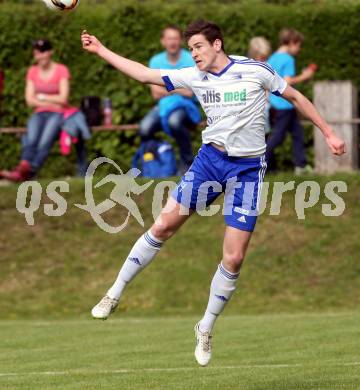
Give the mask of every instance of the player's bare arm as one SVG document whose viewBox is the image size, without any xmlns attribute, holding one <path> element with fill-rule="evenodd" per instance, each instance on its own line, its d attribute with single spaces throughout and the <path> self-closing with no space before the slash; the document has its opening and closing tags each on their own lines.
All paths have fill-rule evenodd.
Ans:
<svg viewBox="0 0 360 390">
<path fill-rule="evenodd" d="M 342 139 L 337 136 L 331 127 L 321 116 L 318 112 L 313 104 L 301 93 L 290 86 L 287 86 L 281 96 L 286 99 L 293 104 L 300 113 L 307 119 L 313 122 L 313 124 L 319 128 L 323 134 L 329 147 L 333 154 L 337 155 L 341 155 L 345 153 L 345 143 Z"/>
<path fill-rule="evenodd" d="M 113 52 L 107 48 L 93 35 L 89 35 L 85 30 L 81 35 L 81 39 L 83 47 L 87 51 L 98 55 L 125 75 L 130 77 L 144 84 L 153 84 L 163 86 L 165 85 L 163 81 L 159 70 L 155 69 L 151 69 L 135 61 L 130 60 Z"/>
</svg>

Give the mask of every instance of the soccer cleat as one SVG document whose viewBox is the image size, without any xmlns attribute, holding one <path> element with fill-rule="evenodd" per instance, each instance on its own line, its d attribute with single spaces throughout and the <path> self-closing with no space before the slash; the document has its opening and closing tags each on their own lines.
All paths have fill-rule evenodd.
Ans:
<svg viewBox="0 0 360 390">
<path fill-rule="evenodd" d="M 93 308 L 91 312 L 93 318 L 98 319 L 106 320 L 109 316 L 112 312 L 113 313 L 118 305 L 119 301 L 115 299 L 110 298 L 109 296 L 105 295 L 97 305 L 93 307 Z"/>
<path fill-rule="evenodd" d="M 195 332 L 195 336 L 197 341 L 195 351 L 195 357 L 200 366 L 205 366 L 210 362 L 211 358 L 211 340 L 212 336 L 211 336 L 210 332 L 201 332 L 199 328 L 199 323 L 197 323 L 194 328 Z"/>
</svg>

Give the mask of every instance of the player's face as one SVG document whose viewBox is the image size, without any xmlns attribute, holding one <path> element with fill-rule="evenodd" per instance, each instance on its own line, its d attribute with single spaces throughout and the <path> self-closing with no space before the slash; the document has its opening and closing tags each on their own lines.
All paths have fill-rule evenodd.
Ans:
<svg viewBox="0 0 360 390">
<path fill-rule="evenodd" d="M 161 43 L 167 52 L 172 55 L 175 55 L 180 51 L 182 42 L 182 38 L 179 32 L 179 31 L 169 28 L 163 32 L 163 35 L 161 39 Z"/>
<path fill-rule="evenodd" d="M 206 71 L 210 69 L 214 62 L 219 51 L 217 46 L 219 45 L 216 41 L 212 44 L 206 39 L 204 35 L 200 34 L 196 34 L 191 37 L 188 42 L 189 49 L 195 62 L 197 66 L 200 71 Z M 220 47 L 221 50 L 221 44 Z"/>
<path fill-rule="evenodd" d="M 52 50 L 47 50 L 49 51 L 42 52 L 36 49 L 34 49 L 33 52 L 33 56 L 35 60 L 36 63 L 41 66 L 46 66 L 50 63 L 52 54 Z"/>
</svg>

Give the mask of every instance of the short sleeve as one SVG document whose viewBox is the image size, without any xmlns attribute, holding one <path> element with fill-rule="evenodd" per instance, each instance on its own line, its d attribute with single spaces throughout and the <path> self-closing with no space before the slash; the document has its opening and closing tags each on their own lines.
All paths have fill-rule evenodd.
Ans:
<svg viewBox="0 0 360 390">
<path fill-rule="evenodd" d="M 295 70 L 295 62 L 294 58 L 293 58 L 289 56 L 289 57 L 286 62 L 285 61 L 281 68 L 281 73 L 282 77 L 294 77 L 296 73 Z"/>
<path fill-rule="evenodd" d="M 28 70 L 26 76 L 26 80 L 28 80 L 35 81 L 36 77 L 36 68 L 35 66 L 31 66 Z"/>
<path fill-rule="evenodd" d="M 187 68 L 178 69 L 174 70 L 162 69 L 160 70 L 162 78 L 165 84 L 165 86 L 168 92 L 178 88 L 184 88 L 191 89 L 191 83 L 194 73 L 194 67 L 189 67 Z"/>
<path fill-rule="evenodd" d="M 69 69 L 64 65 L 59 63 L 58 74 L 59 79 L 63 79 L 64 78 L 69 80 L 70 78 L 71 80 L 71 75 Z"/>
<path fill-rule="evenodd" d="M 261 80 L 262 84 L 264 88 L 265 89 L 271 92 L 276 95 L 281 95 L 284 91 L 287 85 L 287 82 L 281 77 L 278 74 L 270 65 L 267 64 L 262 66 L 259 72 L 259 77 Z"/>
</svg>

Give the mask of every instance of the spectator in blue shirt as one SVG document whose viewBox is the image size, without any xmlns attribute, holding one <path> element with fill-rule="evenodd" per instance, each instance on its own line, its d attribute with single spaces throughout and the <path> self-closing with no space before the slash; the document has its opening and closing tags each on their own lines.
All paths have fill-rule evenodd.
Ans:
<svg viewBox="0 0 360 390">
<path fill-rule="evenodd" d="M 270 94 L 270 102 L 272 110 L 272 131 L 267 144 L 266 158 L 269 164 L 273 160 L 274 149 L 284 141 L 287 132 L 291 133 L 293 144 L 293 157 L 295 168 L 295 174 L 304 174 L 307 170 L 304 141 L 303 133 L 303 129 L 300 123 L 294 106 L 282 97 Z M 300 52 L 304 39 L 302 34 L 293 29 L 283 29 L 279 35 L 280 47 L 270 57 L 268 62 L 280 76 L 284 78 L 290 86 L 312 79 L 315 71 L 310 67 L 305 69 L 300 75 L 296 75 L 295 64 L 295 58 Z"/>
<path fill-rule="evenodd" d="M 153 138 L 155 133 L 163 128 L 165 132 L 174 137 L 180 149 L 181 165 L 180 171 L 183 172 L 189 168 L 193 160 L 193 156 L 189 129 L 200 120 L 200 114 L 194 101 L 192 91 L 185 89 L 177 89 L 176 94 L 172 93 L 168 93 L 164 86 L 151 85 L 151 95 L 158 104 L 140 121 L 139 133 L 143 142 Z M 163 29 L 161 37 L 161 43 L 165 50 L 153 56 L 150 60 L 149 67 L 155 69 L 177 69 L 196 66 L 189 51 L 182 48 L 182 33 L 181 29 L 174 25 L 169 25 Z M 195 119 L 193 114 L 195 111 Z"/>
</svg>

